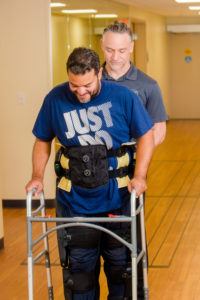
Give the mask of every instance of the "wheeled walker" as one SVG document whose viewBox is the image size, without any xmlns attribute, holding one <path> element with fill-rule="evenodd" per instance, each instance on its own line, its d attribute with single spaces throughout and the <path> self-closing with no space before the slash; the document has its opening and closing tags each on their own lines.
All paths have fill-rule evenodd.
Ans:
<svg viewBox="0 0 200 300">
<path fill-rule="evenodd" d="M 28 300 L 34 300 L 34 277 L 33 273 L 34 265 L 37 261 L 43 257 L 45 257 L 45 264 L 47 276 L 48 296 L 48 300 L 53 300 L 54 298 L 52 280 L 51 275 L 50 256 L 49 243 L 48 238 L 49 234 L 59 229 L 72 227 L 83 226 L 100 230 L 110 235 L 126 246 L 131 251 L 131 273 L 132 299 L 137 300 L 137 266 L 140 260 L 142 260 L 143 268 L 143 279 L 144 299 L 149 299 L 148 292 L 147 265 L 146 243 L 143 198 L 142 194 L 139 198 L 136 198 L 136 193 L 132 190 L 131 197 L 131 216 L 118 216 L 113 218 L 107 217 L 98 217 L 98 223 L 109 222 L 130 222 L 131 226 L 131 243 L 127 242 L 127 241 L 111 231 L 99 225 L 93 224 L 97 222 L 97 218 L 91 217 L 78 217 L 68 218 L 46 217 L 45 206 L 45 201 L 43 192 L 40 195 L 40 204 L 38 208 L 32 211 L 32 199 L 34 194 L 34 190 L 27 193 L 27 228 L 28 250 Z M 136 216 L 139 214 L 140 220 L 142 248 L 139 254 L 137 249 Z M 40 222 L 42 225 L 42 234 L 34 240 L 32 236 L 33 228 L 33 223 Z M 44 244 L 44 248 L 34 258 L 33 251 L 34 247 L 43 240 Z M 55 227 L 48 228 L 48 223 L 51 222 L 55 223 Z"/>
</svg>

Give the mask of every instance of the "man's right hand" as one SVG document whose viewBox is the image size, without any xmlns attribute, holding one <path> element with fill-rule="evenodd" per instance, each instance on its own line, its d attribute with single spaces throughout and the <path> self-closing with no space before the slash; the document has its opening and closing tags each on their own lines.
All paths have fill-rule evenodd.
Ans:
<svg viewBox="0 0 200 300">
<path fill-rule="evenodd" d="M 30 191 L 34 189 L 35 190 L 34 194 L 35 196 L 39 196 L 40 194 L 43 190 L 43 181 L 41 179 L 37 178 L 34 178 L 30 180 L 25 187 L 27 194 Z"/>
</svg>

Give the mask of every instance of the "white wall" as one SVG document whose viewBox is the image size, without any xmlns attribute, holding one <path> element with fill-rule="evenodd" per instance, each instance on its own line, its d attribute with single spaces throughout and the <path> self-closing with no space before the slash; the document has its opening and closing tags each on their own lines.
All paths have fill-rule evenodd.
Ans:
<svg viewBox="0 0 200 300">
<path fill-rule="evenodd" d="M 49 30 L 49 0 L 7 0 L 0 2 L 0 34 L 1 38 L 0 73 L 0 132 L 1 136 L 0 175 L 2 191 L 1 195 L 3 199 L 25 199 L 25 194 L 24 187 L 31 175 L 31 156 L 32 146 L 34 139 L 31 132 L 34 121 L 44 96 L 51 87 L 50 39 Z M 51 167 L 47 172 L 47 197 L 53 196 L 53 180 Z"/>
</svg>

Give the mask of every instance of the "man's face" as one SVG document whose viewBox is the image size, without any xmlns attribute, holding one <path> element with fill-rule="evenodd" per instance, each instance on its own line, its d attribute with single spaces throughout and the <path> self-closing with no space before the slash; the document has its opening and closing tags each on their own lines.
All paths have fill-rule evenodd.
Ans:
<svg viewBox="0 0 200 300">
<path fill-rule="evenodd" d="M 70 89 L 76 96 L 81 103 L 86 103 L 90 101 L 92 97 L 96 95 L 99 91 L 100 87 L 100 83 L 101 75 L 102 71 L 101 71 L 97 74 L 96 75 L 94 69 L 91 69 L 93 70 L 87 72 L 84 74 L 74 74 L 70 71 L 68 72 L 69 84 Z"/>
<path fill-rule="evenodd" d="M 133 43 L 128 33 L 121 33 L 107 32 L 103 35 L 102 42 L 102 49 L 104 53 L 106 64 L 107 67 L 112 70 L 117 72 L 118 71 L 122 71 L 128 67 L 130 66 L 130 56 L 133 51 Z"/>
</svg>

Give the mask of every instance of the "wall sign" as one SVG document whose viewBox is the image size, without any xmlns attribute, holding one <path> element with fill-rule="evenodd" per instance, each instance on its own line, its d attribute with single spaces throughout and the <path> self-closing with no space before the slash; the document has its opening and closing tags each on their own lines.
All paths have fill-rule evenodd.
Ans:
<svg viewBox="0 0 200 300">
<path fill-rule="evenodd" d="M 192 56 L 185 56 L 185 61 L 186 63 L 190 63 L 192 60 Z"/>
<path fill-rule="evenodd" d="M 192 59 L 192 53 L 191 49 L 185 49 L 184 52 L 185 56 L 184 59 L 186 63 L 191 63 Z"/>
</svg>

